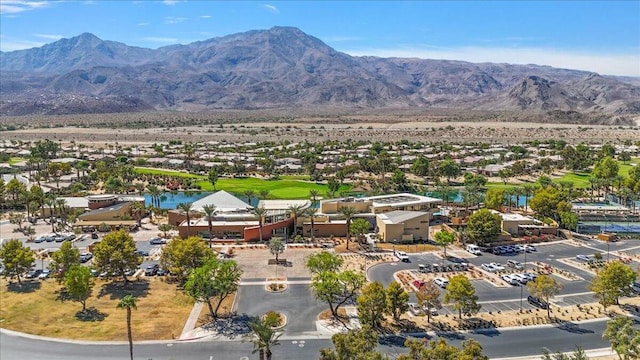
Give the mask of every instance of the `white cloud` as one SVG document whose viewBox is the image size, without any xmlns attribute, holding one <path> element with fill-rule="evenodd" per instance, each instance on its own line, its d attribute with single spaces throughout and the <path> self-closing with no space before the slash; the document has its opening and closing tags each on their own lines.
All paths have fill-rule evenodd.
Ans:
<svg viewBox="0 0 640 360">
<path fill-rule="evenodd" d="M 49 5 L 49 1 L 36 1 L 14 0 L 2 0 L 0 3 L 0 14 L 13 14 L 32 10 L 45 7 Z"/>
<path fill-rule="evenodd" d="M 160 43 L 177 43 L 178 41 L 178 39 L 176 38 L 162 37 L 145 37 L 141 38 L 141 40 L 149 42 Z"/>
<path fill-rule="evenodd" d="M 150 22 L 141 22 L 136 25 L 138 26 L 146 26 L 150 25 Z"/>
<path fill-rule="evenodd" d="M 165 20 L 165 24 L 172 25 L 176 24 L 181 23 L 187 20 L 189 18 L 183 17 L 166 17 Z"/>
<path fill-rule="evenodd" d="M 327 37 L 323 37 L 322 40 L 326 42 L 338 42 L 357 41 L 361 41 L 364 39 L 360 37 L 346 36 L 329 36 Z"/>
<path fill-rule="evenodd" d="M 182 2 L 185 0 L 163 0 L 162 3 L 168 6 L 172 6 L 180 2 Z"/>
<path fill-rule="evenodd" d="M 211 15 L 200 15 L 202 16 L 198 16 L 203 19 L 208 19 L 212 17 Z"/>
<path fill-rule="evenodd" d="M 262 6 L 270 12 L 275 14 L 279 14 L 280 13 L 279 9 L 275 6 L 270 4 L 266 4 Z"/>
<path fill-rule="evenodd" d="M 0 43 L 0 51 L 11 51 L 27 49 L 44 46 L 45 44 L 44 42 L 40 42 L 25 40 L 19 40 L 3 39 Z"/>
<path fill-rule="evenodd" d="M 560 49 L 540 48 L 476 47 L 475 46 L 451 48 L 416 46 L 407 46 L 395 48 L 380 48 L 341 50 L 351 55 L 356 56 L 400 57 L 411 58 L 459 60 L 477 63 L 485 62 L 519 64 L 529 64 L 546 65 L 554 67 L 591 71 L 606 75 L 640 76 L 640 56 L 638 51 L 627 53 L 614 53 L 608 54 L 591 52 L 569 51 Z"/>
<path fill-rule="evenodd" d="M 53 34 L 33 34 L 34 37 L 43 38 L 43 39 L 52 40 L 58 40 L 63 38 L 64 37 L 63 35 Z"/>
</svg>

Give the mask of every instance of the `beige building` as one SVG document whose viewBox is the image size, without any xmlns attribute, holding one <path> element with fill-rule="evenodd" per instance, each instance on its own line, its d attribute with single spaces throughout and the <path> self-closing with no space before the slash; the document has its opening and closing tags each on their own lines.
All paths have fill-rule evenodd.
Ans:
<svg viewBox="0 0 640 360">
<path fill-rule="evenodd" d="M 385 242 L 396 241 L 401 242 L 413 242 L 417 240 L 428 239 L 429 223 L 433 215 L 430 212 L 416 211 L 407 211 L 397 210 L 376 215 L 376 223 L 380 240 Z"/>
<path fill-rule="evenodd" d="M 393 194 L 376 196 L 359 198 L 348 197 L 346 198 L 326 200 L 321 202 L 320 212 L 324 214 L 335 214 L 339 213 L 342 207 L 354 207 L 357 213 L 363 213 L 378 214 L 393 211 L 421 211 L 436 212 L 438 209 L 438 205 L 442 203 L 441 199 L 418 195 L 405 193 Z"/>
</svg>

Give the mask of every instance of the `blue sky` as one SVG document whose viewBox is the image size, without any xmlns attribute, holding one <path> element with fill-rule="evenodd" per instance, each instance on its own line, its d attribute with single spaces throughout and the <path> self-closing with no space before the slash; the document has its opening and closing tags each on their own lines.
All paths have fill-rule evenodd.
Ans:
<svg viewBox="0 0 640 360">
<path fill-rule="evenodd" d="M 185 43 L 256 29 L 267 29 L 273 26 L 294 26 L 320 39 L 337 50 L 353 55 L 392 56 L 463 60 L 474 62 L 502 62 L 518 64 L 535 64 L 593 71 L 603 74 L 640 76 L 640 0 L 618 1 L 417 1 L 413 2 L 385 1 L 236 1 L 122 0 L 118 1 L 96 0 L 90 1 L 0 0 L 0 50 L 7 51 L 36 47 L 66 37 L 72 37 L 84 32 L 90 32 L 105 40 L 119 41 L 131 45 L 153 48 L 178 43 Z"/>
</svg>

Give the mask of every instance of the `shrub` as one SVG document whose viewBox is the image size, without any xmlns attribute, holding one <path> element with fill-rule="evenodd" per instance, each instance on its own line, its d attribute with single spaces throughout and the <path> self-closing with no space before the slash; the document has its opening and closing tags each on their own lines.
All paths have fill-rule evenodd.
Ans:
<svg viewBox="0 0 640 360">
<path fill-rule="evenodd" d="M 274 311 L 270 311 L 266 313 L 264 317 L 264 321 L 265 325 L 266 325 L 273 328 L 273 327 L 277 327 L 279 326 L 281 322 L 281 318 L 280 314 Z"/>
</svg>

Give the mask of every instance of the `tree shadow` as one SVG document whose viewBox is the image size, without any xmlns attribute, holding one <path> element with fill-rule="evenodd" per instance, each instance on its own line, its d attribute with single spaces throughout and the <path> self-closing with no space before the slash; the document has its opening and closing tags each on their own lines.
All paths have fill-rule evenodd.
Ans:
<svg viewBox="0 0 640 360">
<path fill-rule="evenodd" d="M 590 333 L 594 333 L 594 331 L 593 330 L 581 328 L 578 324 L 568 321 L 559 321 L 556 326 L 558 329 L 573 333 L 581 334 Z"/>
<path fill-rule="evenodd" d="M 88 308 L 83 311 L 78 311 L 75 315 L 76 319 L 81 320 L 79 321 L 89 322 L 102 321 L 109 315 L 106 313 L 104 313 L 100 311 L 94 307 L 89 307 L 91 308 Z"/>
<path fill-rule="evenodd" d="M 232 339 L 245 336 L 251 333 L 249 323 L 256 318 L 245 314 L 241 314 L 239 315 L 235 314 L 225 318 L 219 318 L 210 322 L 210 323 L 201 326 L 206 330 L 214 332 L 218 335 L 228 337 L 226 338 Z"/>
<path fill-rule="evenodd" d="M 104 296 L 108 296 L 112 300 L 119 300 L 123 298 L 127 295 L 131 295 L 137 298 L 144 297 L 148 296 L 149 288 L 149 280 L 139 280 L 126 283 L 115 281 L 105 284 L 101 287 L 100 291 L 96 297 L 100 298 Z"/>
<path fill-rule="evenodd" d="M 60 301 L 63 302 L 72 300 L 65 287 L 61 289 L 54 292 L 58 295 L 56 297 L 56 301 Z"/>
<path fill-rule="evenodd" d="M 384 335 L 379 337 L 378 342 L 381 346 L 382 345 L 390 347 L 405 347 L 405 343 L 407 339 L 406 337 L 398 335 Z"/>
<path fill-rule="evenodd" d="M 41 281 L 24 281 L 20 284 L 16 282 L 11 281 L 7 286 L 8 291 L 16 293 L 30 293 L 40 289 L 41 287 Z"/>
</svg>

